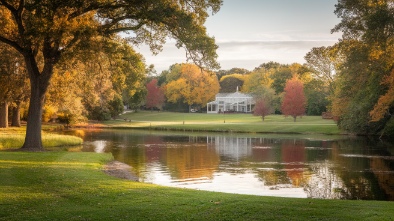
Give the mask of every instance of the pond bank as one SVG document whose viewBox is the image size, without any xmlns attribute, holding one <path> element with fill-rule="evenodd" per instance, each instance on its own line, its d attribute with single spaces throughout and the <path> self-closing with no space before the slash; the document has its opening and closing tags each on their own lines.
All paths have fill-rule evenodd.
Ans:
<svg viewBox="0 0 394 221">
<path fill-rule="evenodd" d="M 103 170 L 105 173 L 111 176 L 119 178 L 133 181 L 137 181 L 139 180 L 137 176 L 133 173 L 131 171 L 131 166 L 128 165 L 124 163 L 117 161 L 111 161 L 104 165 Z"/>
<path fill-rule="evenodd" d="M 0 156 L 0 184 L 2 188 L 0 192 L 1 201 L 0 220 L 139 220 L 143 219 L 150 220 L 312 220 L 390 220 L 394 217 L 393 202 L 375 201 L 354 201 L 334 200 L 300 199 L 229 194 L 165 187 L 137 182 L 127 181 L 112 178 L 102 172 L 103 164 L 112 160 L 110 154 L 85 153 L 67 152 L 56 152 L 30 153 L 22 152 L 3 152 Z"/>
</svg>

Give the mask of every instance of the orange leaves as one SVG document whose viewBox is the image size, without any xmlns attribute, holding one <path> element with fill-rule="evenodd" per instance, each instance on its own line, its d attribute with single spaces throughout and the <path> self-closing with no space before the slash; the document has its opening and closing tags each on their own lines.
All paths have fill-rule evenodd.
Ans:
<svg viewBox="0 0 394 221">
<path fill-rule="evenodd" d="M 387 85 L 388 87 L 386 94 L 382 95 L 378 100 L 378 101 L 375 105 L 373 110 L 371 112 L 370 110 L 371 121 L 378 121 L 382 119 L 391 105 L 394 104 L 394 70 L 393 70 L 390 75 L 385 77 L 383 80 L 381 84 L 383 85 Z"/>
<path fill-rule="evenodd" d="M 152 79 L 146 86 L 147 90 L 146 101 L 146 107 L 149 108 L 158 107 L 156 108 L 161 108 L 161 107 L 164 103 L 165 99 L 164 92 L 162 88 L 158 86 L 158 82 L 157 79 Z"/>
<path fill-rule="evenodd" d="M 216 76 L 209 73 L 199 68 L 198 66 L 190 64 L 181 64 L 181 72 L 179 78 L 173 80 L 167 84 L 166 88 L 166 94 L 168 101 L 172 102 L 176 102 L 182 99 L 184 100 L 184 102 L 190 105 L 197 104 L 205 106 L 207 102 L 213 98 L 219 90 L 219 84 Z"/>
<path fill-rule="evenodd" d="M 306 100 L 304 93 L 303 87 L 303 83 L 296 77 L 294 76 L 293 78 L 287 81 L 286 85 L 284 90 L 285 92 L 284 98 L 282 104 L 282 112 L 287 116 L 289 115 L 293 117 L 295 122 L 297 116 L 301 116 L 305 114 L 305 110 Z"/>
</svg>

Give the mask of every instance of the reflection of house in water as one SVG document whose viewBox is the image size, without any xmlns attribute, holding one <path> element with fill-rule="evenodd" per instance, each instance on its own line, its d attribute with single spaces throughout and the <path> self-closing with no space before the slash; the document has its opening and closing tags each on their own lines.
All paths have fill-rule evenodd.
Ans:
<svg viewBox="0 0 394 221">
<path fill-rule="evenodd" d="M 223 156 L 238 160 L 239 159 L 247 156 L 251 156 L 252 154 L 252 138 L 239 137 L 217 136 L 209 136 L 211 137 L 207 137 L 207 143 L 211 145 L 214 145 L 216 152 L 221 156 Z"/>
</svg>

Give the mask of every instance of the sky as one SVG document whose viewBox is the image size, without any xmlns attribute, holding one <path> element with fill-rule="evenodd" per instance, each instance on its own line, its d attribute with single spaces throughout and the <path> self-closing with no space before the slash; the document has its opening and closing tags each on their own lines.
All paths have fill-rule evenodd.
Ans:
<svg viewBox="0 0 394 221">
<path fill-rule="evenodd" d="M 284 64 L 299 63 L 305 63 L 304 56 L 314 47 L 329 46 L 335 44 L 341 36 L 341 33 L 331 34 L 331 29 L 341 21 L 334 13 L 336 0 L 225 0 L 219 12 L 208 18 L 205 24 L 209 36 L 215 37 L 216 43 L 219 47 L 217 51 L 219 64 L 224 71 L 236 67 L 251 70 L 263 63 L 272 61 Z M 158 74 L 167 69 L 174 63 L 186 63 L 186 54 L 184 49 L 176 49 L 174 40 L 169 40 L 164 46 L 162 52 L 154 57 L 147 46 L 141 46 L 135 49 L 144 56 L 147 65 L 153 64 Z"/>
</svg>

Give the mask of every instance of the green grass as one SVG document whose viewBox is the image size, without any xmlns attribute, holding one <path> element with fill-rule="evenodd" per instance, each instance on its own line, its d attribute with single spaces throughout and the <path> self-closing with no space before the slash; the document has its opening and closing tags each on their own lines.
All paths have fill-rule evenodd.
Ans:
<svg viewBox="0 0 394 221">
<path fill-rule="evenodd" d="M 110 127 L 125 128 L 138 128 L 149 129 L 172 130 L 191 130 L 195 131 L 236 132 L 267 133 L 285 133 L 308 134 L 339 134 L 343 133 L 338 128 L 336 124 L 333 120 L 327 120 L 323 119 L 319 116 L 306 116 L 299 118 L 294 122 L 292 117 L 285 117 L 281 115 L 271 115 L 266 117 L 264 121 L 259 117 L 248 114 L 212 114 L 190 113 L 156 112 L 141 111 L 143 112 L 129 113 L 122 115 L 120 120 L 105 121 L 104 124 Z"/>
<path fill-rule="evenodd" d="M 0 128 L 0 150 L 15 149 L 19 148 L 23 145 L 25 137 L 26 129 L 25 127 L 16 128 L 15 126 L 10 128 Z M 42 140 L 44 148 L 49 148 L 67 146 L 72 146 L 81 145 L 83 141 L 81 138 L 75 136 L 54 134 L 47 132 L 42 132 Z"/>
<path fill-rule="evenodd" d="M 0 220 L 134 220 L 392 220 L 394 216 L 394 202 L 368 201 L 350 201 L 280 198 L 218 193 L 166 187 L 122 180 L 108 176 L 101 171 L 103 164 L 112 159 L 110 154 L 58 152 L 54 151 L 37 153 L 17 152 L 0 152 Z"/>
</svg>

